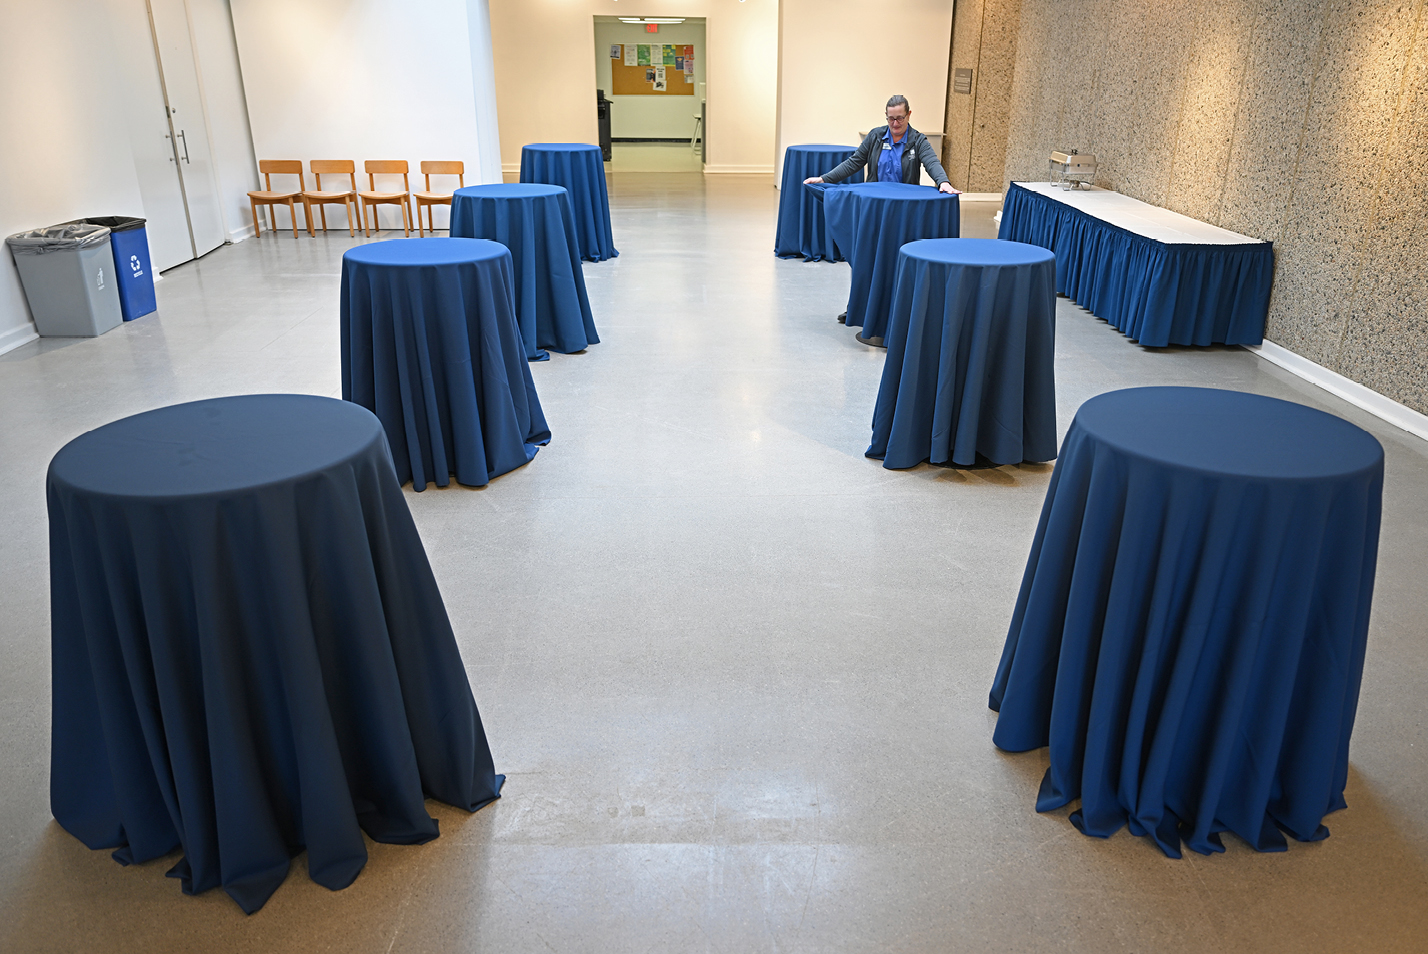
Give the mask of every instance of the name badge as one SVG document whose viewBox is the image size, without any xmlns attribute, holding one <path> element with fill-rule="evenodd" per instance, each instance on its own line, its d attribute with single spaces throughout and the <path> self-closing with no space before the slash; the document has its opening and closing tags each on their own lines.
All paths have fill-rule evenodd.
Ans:
<svg viewBox="0 0 1428 954">
<path fill-rule="evenodd" d="M 884 142 L 882 146 L 884 151 L 891 151 L 892 147 L 889 143 Z"/>
</svg>

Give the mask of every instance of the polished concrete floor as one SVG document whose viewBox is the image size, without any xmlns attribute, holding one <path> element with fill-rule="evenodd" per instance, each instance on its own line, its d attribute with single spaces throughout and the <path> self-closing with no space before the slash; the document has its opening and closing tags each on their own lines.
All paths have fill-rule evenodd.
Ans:
<svg viewBox="0 0 1428 954">
<path fill-rule="evenodd" d="M 1033 806 L 1046 754 L 997 752 L 986 700 L 1050 467 L 889 471 L 862 456 L 883 357 L 834 321 L 848 290 L 847 266 L 776 260 L 771 253 L 777 195 L 766 178 L 615 175 L 611 192 L 620 259 L 584 267 L 603 343 L 532 367 L 554 438 L 530 465 L 487 486 L 407 493 L 458 634 L 506 794 L 474 816 L 432 803 L 444 836 L 427 846 L 372 846 L 369 865 L 351 888 L 334 894 L 308 881 L 302 859 L 267 907 L 248 918 L 220 891 L 190 899 L 164 874 L 173 858 L 125 869 L 62 832 L 47 813 L 49 667 L 44 468 L 59 446 L 88 428 L 155 406 L 225 394 L 279 390 L 338 395 L 338 273 L 348 236 L 264 236 L 170 272 L 159 286 L 161 312 L 92 341 L 40 341 L 0 358 L 0 643 L 0 740 L 0 948 L 6 951 L 497 952 L 1387 952 L 1428 950 L 1428 510 L 1428 447 L 1239 349 L 1141 349 L 1067 301 L 1058 303 L 1057 383 L 1062 430 L 1083 400 L 1109 388 L 1174 383 L 1240 388 L 1320 406 L 1371 429 L 1388 450 L 1384 521 L 1377 596 L 1346 799 L 1327 841 L 1260 855 L 1230 836 L 1225 854 L 1172 860 L 1124 831 L 1105 842 L 1078 835 L 1061 811 L 1038 816 Z M 990 234 L 993 205 L 967 205 L 966 234 Z"/>
<path fill-rule="evenodd" d="M 702 172 L 703 164 L 700 154 L 687 143 L 612 143 L 612 160 L 606 168 L 615 174 L 633 172 L 652 172 L 671 173 L 682 172 L 698 174 Z"/>
</svg>

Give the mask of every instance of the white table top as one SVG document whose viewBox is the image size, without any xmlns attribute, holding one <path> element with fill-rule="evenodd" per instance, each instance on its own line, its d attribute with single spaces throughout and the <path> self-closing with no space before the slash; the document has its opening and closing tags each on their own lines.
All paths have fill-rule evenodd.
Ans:
<svg viewBox="0 0 1428 954">
<path fill-rule="evenodd" d="M 1067 205 L 1112 225 L 1157 241 L 1169 244 L 1208 244 L 1213 245 L 1260 244 L 1262 240 L 1242 235 L 1118 193 L 1100 188 L 1064 190 L 1047 182 L 1017 182 L 1019 186 Z"/>
</svg>

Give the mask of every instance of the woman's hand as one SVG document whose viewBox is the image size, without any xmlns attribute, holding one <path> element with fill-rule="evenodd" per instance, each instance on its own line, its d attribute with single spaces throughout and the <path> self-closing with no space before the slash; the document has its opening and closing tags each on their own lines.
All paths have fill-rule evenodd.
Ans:
<svg viewBox="0 0 1428 954">
<path fill-rule="evenodd" d="M 822 183 L 824 180 L 820 177 L 811 177 L 804 180 L 804 184 L 813 184 Z"/>
</svg>

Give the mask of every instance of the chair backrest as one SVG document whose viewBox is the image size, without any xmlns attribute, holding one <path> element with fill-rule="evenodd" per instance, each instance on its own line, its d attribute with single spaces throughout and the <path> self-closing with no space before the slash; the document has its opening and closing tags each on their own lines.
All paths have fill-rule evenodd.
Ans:
<svg viewBox="0 0 1428 954">
<path fill-rule="evenodd" d="M 426 190 L 431 191 L 430 176 L 434 174 L 441 175 L 456 175 L 459 179 L 460 187 L 464 187 L 464 161 L 422 161 L 419 166 L 424 176 Z"/>
<path fill-rule="evenodd" d="M 294 174 L 298 176 L 300 190 L 305 191 L 305 181 L 301 160 L 259 160 L 259 171 L 264 177 L 265 190 L 272 192 L 270 174 Z"/>
<path fill-rule="evenodd" d="M 402 174 L 404 190 L 409 192 L 408 175 L 408 162 L 404 160 L 366 160 L 364 164 L 364 170 L 369 176 L 369 189 L 375 191 L 375 174 L 393 175 Z"/>
<path fill-rule="evenodd" d="M 320 175 L 325 174 L 349 174 L 351 190 L 356 191 L 355 172 L 355 162 L 351 160 L 310 160 L 310 167 L 316 179 L 316 187 L 318 191 L 322 189 Z"/>
</svg>

